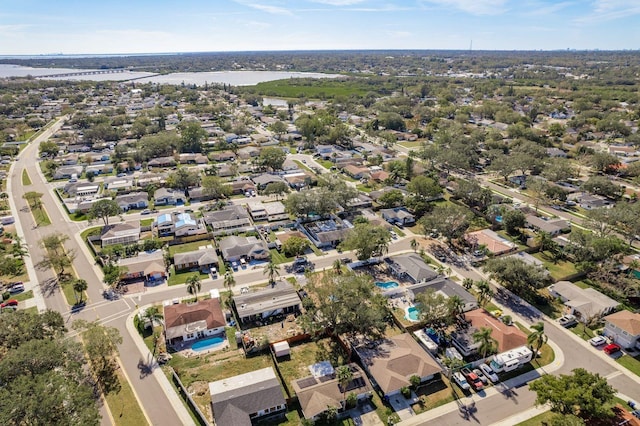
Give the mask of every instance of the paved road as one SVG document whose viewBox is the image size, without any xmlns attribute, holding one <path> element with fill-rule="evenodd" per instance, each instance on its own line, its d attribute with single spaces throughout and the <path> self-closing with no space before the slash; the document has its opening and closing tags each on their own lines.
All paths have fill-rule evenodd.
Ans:
<svg viewBox="0 0 640 426">
<path fill-rule="evenodd" d="M 47 307 L 63 313 L 69 327 L 74 319 L 79 318 L 90 320 L 108 320 L 108 324 L 119 329 L 124 341 L 120 348 L 120 357 L 125 371 L 152 424 L 157 425 L 176 425 L 181 423 L 172 405 L 153 376 L 141 377 L 138 367 L 138 362 L 141 356 L 147 356 L 140 353 L 125 328 L 126 315 L 135 307 L 135 303 L 124 301 L 105 303 L 101 296 L 103 288 L 101 276 L 94 266 L 92 257 L 85 255 L 87 248 L 80 243 L 77 234 L 84 224 L 70 222 L 43 177 L 37 164 L 39 143 L 49 137 L 63 122 L 59 123 L 46 131 L 22 151 L 20 160 L 13 166 L 10 192 L 15 201 L 19 218 L 23 228 L 24 239 L 30 250 L 30 262 L 36 263 L 43 258 L 43 252 L 39 244 L 40 240 L 47 235 L 58 232 L 70 237 L 65 244 L 66 249 L 77 253 L 74 264 L 77 274 L 88 282 L 88 301 L 85 309 L 77 313 L 71 313 L 64 297 L 55 283 L 55 274 L 50 270 L 35 269 L 36 280 L 40 285 Z M 42 200 L 53 225 L 37 228 L 22 196 L 26 191 L 36 191 L 44 194 Z M 32 182 L 29 186 L 22 186 L 21 177 L 23 169 L 27 169 Z M 109 420 L 103 411 L 103 424 L 110 424 Z"/>
</svg>

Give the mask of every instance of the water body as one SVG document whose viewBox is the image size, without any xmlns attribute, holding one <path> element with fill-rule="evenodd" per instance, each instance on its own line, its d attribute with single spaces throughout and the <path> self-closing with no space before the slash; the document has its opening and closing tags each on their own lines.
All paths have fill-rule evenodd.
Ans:
<svg viewBox="0 0 640 426">
<path fill-rule="evenodd" d="M 272 71 L 236 71 L 172 73 L 164 75 L 156 75 L 146 72 L 134 72 L 126 71 L 121 73 L 90 75 L 84 75 L 54 78 L 54 80 L 68 80 L 77 81 L 81 80 L 100 81 L 125 81 L 134 79 L 141 83 L 150 83 L 182 85 L 180 84 L 203 86 L 207 84 L 226 84 L 236 86 L 254 85 L 262 82 L 294 78 L 335 78 L 341 76 L 337 74 L 310 73 L 298 72 Z M 90 71 L 98 71 L 90 69 L 46 68 L 35 68 L 17 65 L 0 64 L 0 78 L 13 77 L 25 77 L 30 75 L 34 77 L 67 73 L 74 73 Z"/>
</svg>

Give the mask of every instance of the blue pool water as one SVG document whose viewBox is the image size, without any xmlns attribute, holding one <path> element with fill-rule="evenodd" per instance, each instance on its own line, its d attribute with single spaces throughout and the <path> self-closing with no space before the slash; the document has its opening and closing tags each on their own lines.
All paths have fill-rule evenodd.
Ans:
<svg viewBox="0 0 640 426">
<path fill-rule="evenodd" d="M 380 288 L 386 290 L 399 287 L 399 283 L 394 281 L 389 281 L 385 282 L 375 282 L 375 285 Z"/>
<path fill-rule="evenodd" d="M 206 350 L 211 349 L 223 343 L 226 340 L 222 337 L 216 337 L 213 337 L 198 341 L 191 346 L 191 349 L 198 352 Z"/>
<path fill-rule="evenodd" d="M 496 216 L 495 220 L 497 221 L 495 222 L 502 223 L 502 216 Z"/>
<path fill-rule="evenodd" d="M 419 317 L 419 312 L 418 308 L 414 307 L 409 307 L 406 312 L 407 313 L 406 318 L 411 321 L 416 322 L 419 320 L 418 315 Z"/>
</svg>

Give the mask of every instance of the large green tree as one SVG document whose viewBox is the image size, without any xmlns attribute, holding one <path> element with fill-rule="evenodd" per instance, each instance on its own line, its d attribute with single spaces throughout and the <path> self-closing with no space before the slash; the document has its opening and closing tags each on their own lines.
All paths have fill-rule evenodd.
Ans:
<svg viewBox="0 0 640 426">
<path fill-rule="evenodd" d="M 181 123 L 178 127 L 181 133 L 180 142 L 180 151 L 183 152 L 195 153 L 202 152 L 202 142 L 207 138 L 207 132 L 202 128 L 198 122 L 189 121 Z"/>
<path fill-rule="evenodd" d="M 105 226 L 109 226 L 109 219 L 110 217 L 118 215 L 122 213 L 120 206 L 118 205 L 116 201 L 109 199 L 101 199 L 94 203 L 93 203 L 87 215 L 89 220 L 102 219 Z"/>
<path fill-rule="evenodd" d="M 467 209 L 459 205 L 447 203 L 436 206 L 433 210 L 418 221 L 422 227 L 424 232 L 427 236 L 432 233 L 434 229 L 445 237 L 449 244 L 455 239 L 461 237 L 465 232 L 468 229 L 472 215 Z"/>
<path fill-rule="evenodd" d="M 549 374 L 544 375 L 529 385 L 530 389 L 537 393 L 536 404 L 541 405 L 549 404 L 552 412 L 564 415 L 577 415 L 586 420 L 595 419 L 601 420 L 614 416 L 610 406 L 614 399 L 615 391 L 608 383 L 606 379 L 597 373 L 592 373 L 582 368 L 578 368 L 573 370 L 571 375 L 561 375 L 557 376 Z"/>
<path fill-rule="evenodd" d="M 261 150 L 258 160 L 259 164 L 263 167 L 274 171 L 282 169 L 283 164 L 286 158 L 286 154 L 281 147 L 269 146 L 271 147 L 266 147 Z"/>
<path fill-rule="evenodd" d="M 391 240 L 391 234 L 385 227 L 368 223 L 358 223 L 347 235 L 340 245 L 340 248 L 344 250 L 355 250 L 358 260 L 365 260 L 377 256 L 381 256 L 387 253 L 388 249 L 388 245 Z"/>
<path fill-rule="evenodd" d="M 511 257 L 490 259 L 485 265 L 483 269 L 491 278 L 496 280 L 506 288 L 518 295 L 524 297 L 530 296 L 534 294 L 535 290 L 543 287 L 549 283 L 549 275 L 547 271 L 544 267 L 527 263 L 520 259 Z"/>
<path fill-rule="evenodd" d="M 225 198 L 231 195 L 232 189 L 230 185 L 229 185 L 220 178 L 216 176 L 203 176 L 201 184 L 204 194 L 215 199 Z"/>
</svg>

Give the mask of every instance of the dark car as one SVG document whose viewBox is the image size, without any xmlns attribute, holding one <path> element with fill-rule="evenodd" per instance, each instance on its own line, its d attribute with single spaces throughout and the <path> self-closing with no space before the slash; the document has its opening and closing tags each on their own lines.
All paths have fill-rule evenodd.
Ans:
<svg viewBox="0 0 640 426">
<path fill-rule="evenodd" d="M 344 257 L 340 259 L 341 262 L 345 264 L 351 263 L 352 261 L 352 259 L 348 257 Z"/>
</svg>

